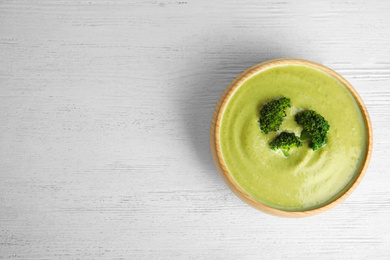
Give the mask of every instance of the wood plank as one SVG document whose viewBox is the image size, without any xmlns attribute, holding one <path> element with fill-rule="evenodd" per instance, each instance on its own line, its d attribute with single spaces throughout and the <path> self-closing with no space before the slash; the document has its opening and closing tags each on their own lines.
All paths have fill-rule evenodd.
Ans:
<svg viewBox="0 0 390 260">
<path fill-rule="evenodd" d="M 257 1 L 253 0 L 237 1 L 110 1 L 92 0 L 88 1 L 2 0 L 0 6 L 0 259 L 251 259 L 256 258 L 289 259 L 390 259 L 390 248 L 389 151 L 390 87 L 390 3 L 386 1 Z M 303 58 L 324 64 L 342 75 L 356 88 L 366 105 L 372 121 L 374 136 L 374 148 L 371 163 L 361 184 L 347 200 L 329 212 L 307 219 L 281 219 L 258 212 L 238 200 L 224 184 L 213 164 L 209 148 L 209 130 L 213 111 L 219 97 L 228 84 L 243 70 L 262 61 L 282 57 Z"/>
</svg>

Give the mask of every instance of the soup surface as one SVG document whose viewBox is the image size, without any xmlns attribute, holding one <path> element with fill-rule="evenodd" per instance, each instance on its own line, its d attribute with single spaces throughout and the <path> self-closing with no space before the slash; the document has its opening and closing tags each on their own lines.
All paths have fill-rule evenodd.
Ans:
<svg viewBox="0 0 390 260">
<path fill-rule="evenodd" d="M 323 71 L 309 66 L 293 64 L 289 65 L 277 65 L 259 72 L 247 80 L 237 89 L 228 102 L 222 116 L 220 132 L 220 143 L 223 159 L 230 174 L 240 187 L 254 199 L 270 207 L 290 211 L 298 211 L 314 209 L 329 203 L 336 199 L 348 189 L 359 173 L 365 159 L 367 148 L 367 135 L 363 116 L 355 99 L 345 86 L 338 79 Z M 295 122 L 294 117 L 298 111 L 310 109 L 322 115 L 329 123 L 330 127 L 327 144 L 314 152 L 310 147 L 308 142 L 303 142 L 303 147 L 293 149 L 288 157 L 284 156 L 281 151 L 275 152 L 270 149 L 269 144 L 277 134 L 283 131 L 292 132 L 299 136 L 303 128 Z M 264 104 L 283 96 L 290 98 L 292 107 L 286 110 L 287 114 L 278 132 L 266 134 L 261 133 L 258 122 L 260 109 Z"/>
</svg>

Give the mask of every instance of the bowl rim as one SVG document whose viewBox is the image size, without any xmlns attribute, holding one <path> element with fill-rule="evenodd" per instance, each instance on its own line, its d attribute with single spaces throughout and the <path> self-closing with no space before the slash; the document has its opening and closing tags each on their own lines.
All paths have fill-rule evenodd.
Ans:
<svg viewBox="0 0 390 260">
<path fill-rule="evenodd" d="M 360 96 L 350 83 L 340 75 L 331 69 L 321 64 L 303 59 L 286 58 L 275 59 L 264 61 L 249 68 L 244 71 L 232 81 L 222 94 L 215 108 L 212 119 L 210 133 L 210 144 L 211 152 L 216 168 L 227 185 L 233 192 L 238 197 L 243 201 L 254 208 L 266 213 L 277 216 L 294 218 L 311 216 L 319 214 L 332 208 L 344 201 L 356 188 L 359 184 L 364 176 L 369 164 L 372 152 L 373 142 L 373 135 L 371 121 L 366 107 Z M 257 201 L 247 194 L 234 180 L 228 171 L 225 163 L 223 159 L 219 139 L 220 128 L 222 116 L 228 102 L 237 89 L 247 80 L 251 77 L 266 69 L 280 65 L 289 65 L 294 64 L 310 66 L 321 70 L 331 75 L 340 81 L 351 93 L 355 99 L 362 113 L 367 131 L 367 147 L 366 156 L 363 165 L 359 174 L 351 186 L 343 194 L 333 201 L 321 207 L 313 209 L 301 211 L 286 211 L 270 207 Z"/>
</svg>

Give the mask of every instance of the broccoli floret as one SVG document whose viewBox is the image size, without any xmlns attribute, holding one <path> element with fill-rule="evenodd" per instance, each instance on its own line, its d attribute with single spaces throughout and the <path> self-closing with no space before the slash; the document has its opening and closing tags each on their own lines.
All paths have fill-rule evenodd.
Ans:
<svg viewBox="0 0 390 260">
<path fill-rule="evenodd" d="M 270 144 L 271 149 L 275 151 L 278 149 L 282 151 L 285 156 L 289 156 L 290 150 L 293 148 L 302 146 L 302 144 L 298 137 L 293 133 L 285 132 L 283 132 L 275 138 Z"/>
<path fill-rule="evenodd" d="M 300 140 L 311 140 L 310 146 L 313 150 L 317 150 L 325 145 L 327 141 L 327 133 L 330 127 L 327 121 L 319 114 L 312 110 L 306 110 L 299 113 L 295 115 L 295 120 L 298 124 L 303 125 L 303 129 L 301 133 Z"/>
<path fill-rule="evenodd" d="M 268 103 L 263 106 L 260 112 L 260 118 L 259 120 L 261 132 L 267 134 L 273 131 L 277 131 L 282 123 L 283 119 L 286 115 L 285 110 L 290 107 L 291 107 L 290 103 L 290 99 L 289 99 L 285 97 L 280 98 L 280 99 L 272 101 Z"/>
</svg>

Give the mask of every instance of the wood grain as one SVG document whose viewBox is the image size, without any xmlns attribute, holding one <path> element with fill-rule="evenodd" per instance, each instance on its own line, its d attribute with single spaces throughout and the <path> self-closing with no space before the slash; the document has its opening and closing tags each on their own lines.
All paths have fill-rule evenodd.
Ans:
<svg viewBox="0 0 390 260">
<path fill-rule="evenodd" d="M 144 1 L 0 0 L 0 258 L 7 259 L 311 259 L 390 259 L 390 194 L 389 185 L 390 53 L 390 3 L 386 1 L 249 1 Z M 237 199 L 224 184 L 213 163 L 209 148 L 209 128 L 214 108 L 222 92 L 235 77 L 245 69 L 262 61 L 282 57 L 302 58 L 315 61 L 335 70 L 352 84 L 365 102 L 372 121 L 374 141 L 371 163 L 361 184 L 347 200 L 337 207 L 320 215 L 302 219 L 282 219 L 258 212 Z"/>
</svg>

